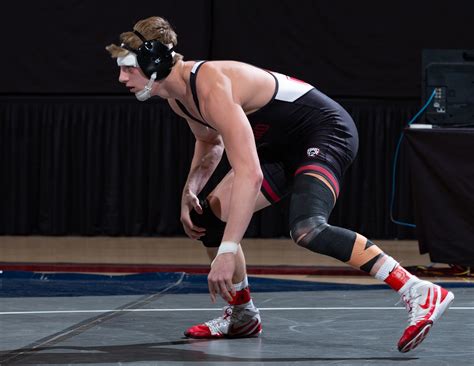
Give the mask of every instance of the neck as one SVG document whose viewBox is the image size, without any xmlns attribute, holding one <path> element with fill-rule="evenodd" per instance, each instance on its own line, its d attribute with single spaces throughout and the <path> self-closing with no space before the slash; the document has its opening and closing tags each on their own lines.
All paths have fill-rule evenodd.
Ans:
<svg viewBox="0 0 474 366">
<path fill-rule="evenodd" d="M 186 84 L 184 72 L 184 62 L 180 59 L 173 67 L 170 74 L 166 78 L 155 83 L 153 89 L 152 94 L 159 96 L 166 99 L 182 99 L 186 94 Z"/>
</svg>

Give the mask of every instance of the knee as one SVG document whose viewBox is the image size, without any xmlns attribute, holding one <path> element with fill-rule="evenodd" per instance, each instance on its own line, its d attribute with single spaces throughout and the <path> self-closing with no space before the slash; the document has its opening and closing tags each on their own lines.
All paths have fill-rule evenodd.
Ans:
<svg viewBox="0 0 474 366">
<path fill-rule="evenodd" d="M 313 217 L 298 222 L 292 226 L 291 236 L 298 245 L 314 252 L 332 257 L 342 261 L 347 262 L 351 257 L 352 249 L 354 245 L 356 234 L 349 230 L 329 225 L 325 219 L 321 217 Z"/>
<path fill-rule="evenodd" d="M 327 221 L 334 204 L 334 198 L 333 193 L 327 185 L 319 179 L 305 174 L 296 176 L 290 203 L 290 234 L 294 241 L 299 245 L 314 251 L 320 252 L 319 246 L 324 245 L 324 239 L 321 244 L 321 235 L 330 226 Z"/>
<path fill-rule="evenodd" d="M 205 247 L 219 247 L 220 243 L 221 243 L 226 223 L 218 218 L 214 213 L 211 208 L 207 199 L 201 201 L 201 206 L 203 210 L 203 214 L 199 214 L 195 211 L 193 209 L 190 214 L 191 220 L 196 226 L 202 227 L 206 229 L 206 234 L 199 239 Z"/>
<path fill-rule="evenodd" d="M 325 217 L 321 216 L 316 216 L 308 218 L 295 222 L 290 225 L 290 235 L 294 242 L 298 245 L 303 247 L 308 248 L 311 243 L 319 240 L 318 238 L 321 232 L 329 226 Z"/>
</svg>

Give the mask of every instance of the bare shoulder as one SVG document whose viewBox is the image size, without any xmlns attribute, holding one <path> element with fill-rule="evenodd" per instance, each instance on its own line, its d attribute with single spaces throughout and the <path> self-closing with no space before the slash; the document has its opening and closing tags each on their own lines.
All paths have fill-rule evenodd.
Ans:
<svg viewBox="0 0 474 366">
<path fill-rule="evenodd" d="M 225 60 L 223 61 L 208 61 L 202 65 L 202 72 L 209 75 L 214 75 L 218 77 L 228 77 L 232 79 L 239 77 L 247 77 L 251 76 L 254 77 L 260 75 L 265 76 L 269 73 L 260 68 L 253 65 L 242 62 L 236 61 L 231 61 Z"/>
<path fill-rule="evenodd" d="M 217 90 L 224 90 L 231 95 L 235 102 L 241 105 L 245 111 L 252 111 L 266 104 L 273 95 L 275 88 L 275 79 L 269 72 L 261 68 L 246 63 L 235 61 L 209 61 L 202 65 L 200 73 L 201 75 L 197 77 L 197 81 L 200 93 L 204 98 Z"/>
<path fill-rule="evenodd" d="M 215 86 L 220 85 L 215 83 L 221 83 L 225 81 L 230 81 L 229 76 L 229 71 L 232 66 L 233 61 L 208 61 L 202 65 L 199 71 L 197 79 L 197 83 L 200 83 L 202 91 L 211 89 Z"/>
</svg>

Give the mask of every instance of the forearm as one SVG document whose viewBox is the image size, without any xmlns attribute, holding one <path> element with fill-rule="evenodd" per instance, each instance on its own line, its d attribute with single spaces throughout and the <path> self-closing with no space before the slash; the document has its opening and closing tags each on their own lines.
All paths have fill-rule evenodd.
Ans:
<svg viewBox="0 0 474 366">
<path fill-rule="evenodd" d="M 235 173 L 232 188 L 230 200 L 230 208 L 227 222 L 222 241 L 228 241 L 236 243 L 240 243 L 246 231 L 255 209 L 255 205 L 258 193 L 259 193 L 262 179 L 261 172 L 252 173 L 247 172 L 243 173 Z"/>
<path fill-rule="evenodd" d="M 186 183 L 183 190 L 183 195 L 188 192 L 192 192 L 196 195 L 199 194 L 215 170 L 222 157 L 224 148 L 222 144 L 213 144 L 197 140 L 195 145 L 195 149 L 190 169 Z"/>
</svg>

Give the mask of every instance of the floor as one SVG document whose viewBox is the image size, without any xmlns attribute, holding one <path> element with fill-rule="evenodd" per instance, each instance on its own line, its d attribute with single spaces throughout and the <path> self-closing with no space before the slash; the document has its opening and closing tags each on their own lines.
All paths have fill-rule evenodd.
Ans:
<svg viewBox="0 0 474 366">
<path fill-rule="evenodd" d="M 164 272 L 170 266 L 208 269 L 207 258 L 203 255 L 188 256 L 184 250 L 193 251 L 196 245 L 186 239 L 172 238 L 163 241 L 119 238 L 39 238 L 3 237 L 0 241 L 0 326 L 0 364 L 55 365 L 320 365 L 474 365 L 474 282 L 472 276 L 444 276 L 428 278 L 450 289 L 456 296 L 451 308 L 433 328 L 425 341 L 414 351 L 404 354 L 398 352 L 396 344 L 407 322 L 407 313 L 397 294 L 368 276 L 352 275 L 316 275 L 297 271 L 311 266 L 329 271 L 337 264 L 318 255 L 310 256 L 284 239 L 277 241 L 252 241 L 244 245 L 249 265 L 256 266 L 261 262 L 268 269 L 292 267 L 293 273 L 263 273 L 249 276 L 254 300 L 260 311 L 265 329 L 259 338 L 242 339 L 194 340 L 185 338 L 182 333 L 188 326 L 219 316 L 224 302 L 211 303 L 208 295 L 206 273 L 180 271 Z M 91 264 L 97 268 L 115 265 L 130 270 L 141 264 L 160 271 L 136 274 L 116 273 L 72 273 L 68 271 L 21 271 L 25 264 L 42 265 L 61 265 L 67 266 Z M 415 242 L 382 242 L 378 245 L 407 264 L 414 266 L 438 266 L 418 254 Z"/>
<path fill-rule="evenodd" d="M 250 277 L 254 300 L 261 311 L 264 327 L 261 337 L 248 339 L 192 340 L 183 337 L 183 330 L 192 324 L 219 316 L 222 303 L 212 304 L 206 291 L 206 276 L 172 273 L 119 276 L 60 274 L 35 274 L 20 272 L 4 272 L 1 277 L 0 318 L 2 329 L 0 336 L 0 364 L 97 365 L 135 364 L 144 365 L 335 365 L 470 365 L 474 357 L 474 286 L 470 284 L 445 284 L 456 296 L 453 306 L 435 326 L 423 344 L 410 353 L 402 354 L 397 351 L 396 344 L 407 319 L 406 310 L 397 302 L 398 296 L 383 285 L 335 284 Z"/>
</svg>

